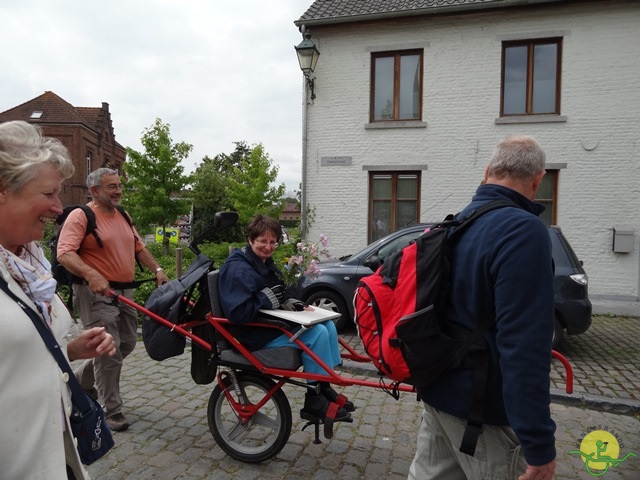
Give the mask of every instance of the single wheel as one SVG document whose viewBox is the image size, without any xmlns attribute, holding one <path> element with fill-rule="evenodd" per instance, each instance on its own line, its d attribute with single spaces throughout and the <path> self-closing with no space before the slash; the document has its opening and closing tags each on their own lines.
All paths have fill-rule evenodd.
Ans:
<svg viewBox="0 0 640 480">
<path fill-rule="evenodd" d="M 562 325 L 556 315 L 554 318 L 554 329 L 552 341 L 552 348 L 555 349 L 559 346 L 563 338 L 564 330 Z"/>
<path fill-rule="evenodd" d="M 209 428 L 217 444 L 228 454 L 235 459 L 249 463 L 257 463 L 272 458 L 285 446 L 289 438 L 292 426 L 292 416 L 290 404 L 282 389 L 278 389 L 268 401 L 251 417 L 244 423 L 229 401 L 219 383 L 214 389 L 209 400 L 207 413 Z M 225 388 L 235 401 L 247 405 L 257 405 L 275 385 L 274 381 L 258 374 L 243 372 L 236 372 L 240 393 L 239 397 L 228 375 L 224 380 Z"/>
<path fill-rule="evenodd" d="M 307 299 L 306 303 L 312 306 L 334 311 L 341 314 L 340 318 L 334 319 L 337 331 L 341 331 L 345 327 L 350 319 L 350 315 L 345 302 L 339 294 L 330 290 L 321 290 L 311 294 Z"/>
</svg>

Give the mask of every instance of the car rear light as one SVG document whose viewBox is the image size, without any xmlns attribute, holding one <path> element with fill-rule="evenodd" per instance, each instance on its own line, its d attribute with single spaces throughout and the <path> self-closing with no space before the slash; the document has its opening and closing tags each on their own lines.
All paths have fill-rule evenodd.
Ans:
<svg viewBox="0 0 640 480">
<path fill-rule="evenodd" d="M 573 274 L 569 276 L 572 280 L 581 285 L 587 285 L 588 283 L 588 278 L 587 274 Z"/>
</svg>

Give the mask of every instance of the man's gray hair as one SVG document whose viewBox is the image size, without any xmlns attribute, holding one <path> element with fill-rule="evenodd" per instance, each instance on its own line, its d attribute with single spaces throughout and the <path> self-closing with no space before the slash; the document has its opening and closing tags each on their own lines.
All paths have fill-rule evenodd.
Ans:
<svg viewBox="0 0 640 480">
<path fill-rule="evenodd" d="M 487 175 L 498 179 L 507 178 L 522 180 L 533 178 L 545 170 L 546 154 L 536 139 L 530 136 L 512 136 L 503 140 L 496 146 L 491 160 L 488 167 Z"/>
<path fill-rule="evenodd" d="M 107 168 L 98 168 L 90 173 L 87 178 L 87 187 L 90 191 L 92 187 L 101 185 L 102 178 L 107 175 L 119 175 L 118 171 L 113 169 Z"/>
</svg>

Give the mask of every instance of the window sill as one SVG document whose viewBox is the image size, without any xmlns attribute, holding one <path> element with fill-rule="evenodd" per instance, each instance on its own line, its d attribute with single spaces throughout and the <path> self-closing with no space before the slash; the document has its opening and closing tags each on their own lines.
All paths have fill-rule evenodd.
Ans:
<svg viewBox="0 0 640 480">
<path fill-rule="evenodd" d="M 495 125 L 504 124 L 516 124 L 539 123 L 567 123 L 567 116 L 561 115 L 520 115 L 518 116 L 510 116 L 500 117 L 495 119 Z"/>
<path fill-rule="evenodd" d="M 417 121 L 379 121 L 365 124 L 365 129 L 382 129 L 405 128 L 427 128 L 427 122 Z"/>
</svg>

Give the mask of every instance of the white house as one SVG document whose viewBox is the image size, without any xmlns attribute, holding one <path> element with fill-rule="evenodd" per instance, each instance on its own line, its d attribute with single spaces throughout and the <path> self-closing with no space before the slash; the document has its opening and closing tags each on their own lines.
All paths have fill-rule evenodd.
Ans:
<svg viewBox="0 0 640 480">
<path fill-rule="evenodd" d="M 533 134 L 547 151 L 547 174 L 538 199 L 547 205 L 546 221 L 560 226 L 587 269 L 591 298 L 627 300 L 639 299 L 640 259 L 640 2 L 631 0 L 592 1 L 542 0 L 316 0 L 295 23 L 310 39 L 321 53 L 316 67 L 305 87 L 306 102 L 303 107 L 303 181 L 304 215 L 314 220 L 305 237 L 312 241 L 325 232 L 329 237 L 333 256 L 356 252 L 376 238 L 409 222 L 434 222 L 466 206 L 481 179 L 496 142 L 512 134 Z"/>
</svg>

